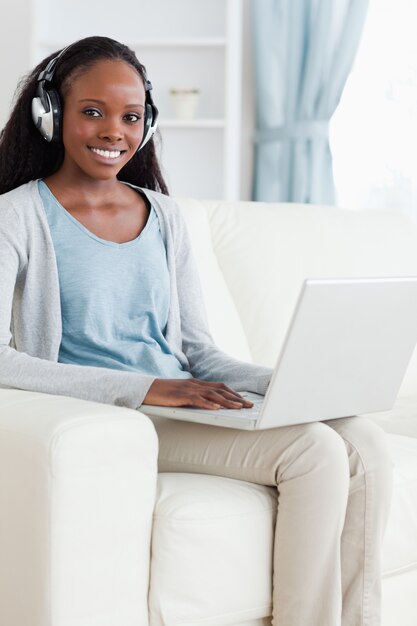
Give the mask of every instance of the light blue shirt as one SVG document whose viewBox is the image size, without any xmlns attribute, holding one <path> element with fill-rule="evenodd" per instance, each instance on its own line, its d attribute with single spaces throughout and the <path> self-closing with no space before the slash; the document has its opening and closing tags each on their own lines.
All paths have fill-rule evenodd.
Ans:
<svg viewBox="0 0 417 626">
<path fill-rule="evenodd" d="M 56 256 L 59 278 L 63 332 L 58 362 L 132 371 L 162 378 L 189 378 L 192 374 L 183 370 L 179 361 L 172 353 L 164 336 L 169 312 L 169 278 L 165 247 L 161 235 L 158 217 L 152 207 L 146 226 L 137 238 L 129 242 L 121 244 L 101 239 L 92 233 L 63 208 L 43 181 L 39 181 L 39 190 L 46 212 Z"/>
</svg>

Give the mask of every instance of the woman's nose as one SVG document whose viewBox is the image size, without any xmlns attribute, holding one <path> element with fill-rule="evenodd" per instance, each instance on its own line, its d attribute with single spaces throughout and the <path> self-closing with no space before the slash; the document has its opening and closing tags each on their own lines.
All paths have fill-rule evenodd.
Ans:
<svg viewBox="0 0 417 626">
<path fill-rule="evenodd" d="M 117 141 L 123 139 L 123 134 L 122 129 L 119 122 L 115 121 L 109 120 L 104 121 L 100 128 L 99 133 L 100 138 L 105 139 L 112 141 Z"/>
</svg>

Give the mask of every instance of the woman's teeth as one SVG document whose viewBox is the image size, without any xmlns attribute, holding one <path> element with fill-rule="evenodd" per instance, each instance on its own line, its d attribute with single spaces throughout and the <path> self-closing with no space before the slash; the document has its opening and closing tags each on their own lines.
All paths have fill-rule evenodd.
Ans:
<svg viewBox="0 0 417 626">
<path fill-rule="evenodd" d="M 122 151 L 114 150 L 110 150 L 112 151 L 94 148 L 90 148 L 91 151 L 103 157 L 111 159 L 114 159 L 120 156 L 121 152 Z"/>
</svg>

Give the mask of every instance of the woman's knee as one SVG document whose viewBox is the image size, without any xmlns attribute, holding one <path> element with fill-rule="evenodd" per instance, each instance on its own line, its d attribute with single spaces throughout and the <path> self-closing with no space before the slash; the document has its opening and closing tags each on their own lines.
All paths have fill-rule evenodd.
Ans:
<svg viewBox="0 0 417 626">
<path fill-rule="evenodd" d="M 327 494 L 329 498 L 338 498 L 343 502 L 347 496 L 349 488 L 349 463 L 345 445 L 342 438 L 331 428 L 320 422 L 305 424 L 294 427 L 294 441 L 288 448 L 278 469 L 277 482 L 293 479 L 299 477 L 313 484 L 321 491 L 322 495 Z"/>
<path fill-rule="evenodd" d="M 370 420 L 364 417 L 353 417 L 337 420 L 333 420 L 328 423 L 340 436 L 345 442 L 349 458 L 355 456 L 362 465 L 365 471 L 389 479 L 392 473 L 392 459 L 389 447 L 389 440 L 386 433 L 376 424 Z"/>
</svg>

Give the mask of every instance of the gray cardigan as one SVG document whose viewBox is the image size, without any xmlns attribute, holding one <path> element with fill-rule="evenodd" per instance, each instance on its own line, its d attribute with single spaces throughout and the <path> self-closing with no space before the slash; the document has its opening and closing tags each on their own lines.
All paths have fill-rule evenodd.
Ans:
<svg viewBox="0 0 417 626">
<path fill-rule="evenodd" d="M 63 364 L 57 362 L 62 333 L 59 284 L 55 254 L 49 228 L 36 180 L 0 196 L 0 386 L 76 397 L 106 403 L 136 408 L 141 405 L 154 377 L 134 373 L 103 368 Z M 158 214 L 163 238 L 166 248 L 171 290 L 171 299 L 166 338 L 173 352 L 183 366 L 195 377 L 207 380 L 223 382 L 235 389 L 265 393 L 271 374 L 270 369 L 239 361 L 223 353 L 214 345 L 208 329 L 201 289 L 184 221 L 179 209 L 172 199 L 159 193 L 143 189 Z"/>
</svg>

